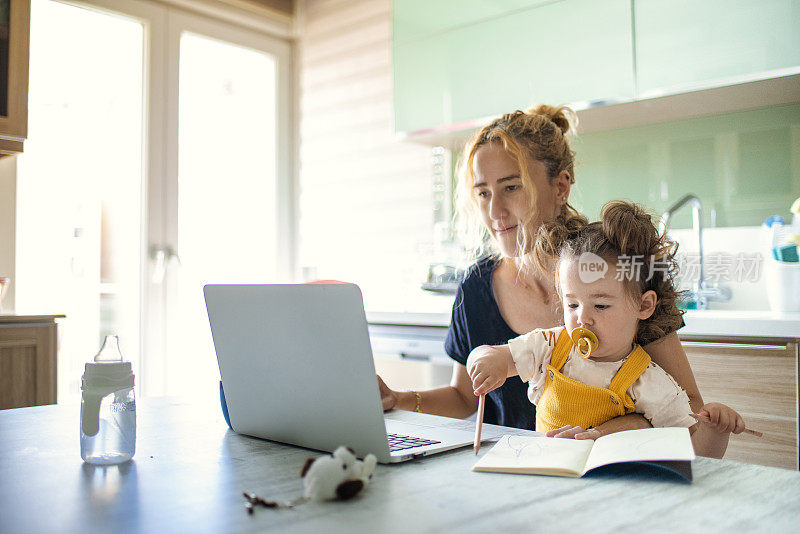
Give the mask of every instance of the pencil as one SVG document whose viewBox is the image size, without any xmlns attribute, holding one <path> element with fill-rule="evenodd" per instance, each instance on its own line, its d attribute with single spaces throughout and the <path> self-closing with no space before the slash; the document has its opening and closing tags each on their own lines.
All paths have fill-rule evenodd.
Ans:
<svg viewBox="0 0 800 534">
<path fill-rule="evenodd" d="M 484 414 L 485 400 L 485 395 L 480 395 L 476 420 L 476 426 L 474 442 L 474 452 L 476 456 L 479 451 L 481 444 L 481 432 Z"/>
<path fill-rule="evenodd" d="M 743 432 L 759 437 L 764 437 L 762 432 L 745 428 Z M 690 416 L 699 421 L 711 422 L 707 417 L 703 417 L 698 414 L 694 413 L 689 413 Z"/>
</svg>

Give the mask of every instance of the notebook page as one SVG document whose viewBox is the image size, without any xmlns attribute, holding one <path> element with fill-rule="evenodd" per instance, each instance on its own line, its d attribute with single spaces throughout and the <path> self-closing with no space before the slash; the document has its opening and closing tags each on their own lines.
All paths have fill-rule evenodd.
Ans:
<svg viewBox="0 0 800 534">
<path fill-rule="evenodd" d="M 641 461 L 656 461 L 673 460 L 690 461 L 694 459 L 695 455 L 688 429 L 684 428 L 672 427 L 668 428 L 652 428 L 619 432 L 598 438 L 587 460 L 584 472 L 599 466 L 615 463 Z"/>
<path fill-rule="evenodd" d="M 473 470 L 508 472 L 535 472 L 541 470 L 573 471 L 577 474 L 581 473 L 593 444 L 593 440 L 580 440 L 551 438 L 535 436 L 519 436 L 505 435 L 474 465 Z"/>
</svg>

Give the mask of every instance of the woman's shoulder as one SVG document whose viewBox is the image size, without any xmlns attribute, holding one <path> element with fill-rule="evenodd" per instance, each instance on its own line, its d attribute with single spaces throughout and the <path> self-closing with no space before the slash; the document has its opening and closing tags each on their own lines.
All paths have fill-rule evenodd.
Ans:
<svg viewBox="0 0 800 534">
<path fill-rule="evenodd" d="M 461 286 L 485 285 L 490 283 L 492 276 L 499 262 L 499 258 L 493 255 L 480 258 L 468 268 L 466 274 L 461 282 Z"/>
<path fill-rule="evenodd" d="M 457 308 L 463 314 L 471 316 L 478 314 L 485 319 L 492 314 L 494 298 L 492 291 L 492 275 L 498 263 L 498 258 L 490 256 L 481 258 L 469 267 L 459 285 L 454 304 L 454 312 Z"/>
</svg>

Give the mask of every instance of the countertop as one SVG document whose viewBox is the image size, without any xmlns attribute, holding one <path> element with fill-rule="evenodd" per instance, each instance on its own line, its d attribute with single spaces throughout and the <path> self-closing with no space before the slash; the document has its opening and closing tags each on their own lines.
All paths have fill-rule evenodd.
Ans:
<svg viewBox="0 0 800 534">
<path fill-rule="evenodd" d="M 305 503 L 292 509 L 257 509 L 251 517 L 243 506 L 242 490 L 253 492 L 267 499 L 290 500 L 303 493 L 299 472 L 306 458 L 319 454 L 313 451 L 235 434 L 223 422 L 218 406 L 187 404 L 174 399 L 152 398 L 137 401 L 137 450 L 133 462 L 119 466 L 95 467 L 80 462 L 77 405 L 57 405 L 0 411 L 0 532 L 118 533 L 123 532 L 374 532 L 388 533 L 429 532 L 492 532 L 515 529 L 548 532 L 636 533 L 647 532 L 795 532 L 800 519 L 800 472 L 705 458 L 693 461 L 694 482 L 689 484 L 648 471 L 626 469 L 595 472 L 579 479 L 555 477 L 481 473 L 470 471 L 476 459 L 469 447 L 396 465 L 378 465 L 372 484 L 352 502 Z M 430 416 L 430 421 L 471 430 L 474 422 Z M 402 420 L 408 412 L 394 411 L 389 416 Z"/>
<path fill-rule="evenodd" d="M 0 313 L 0 325 L 10 325 L 17 326 L 26 324 L 43 323 L 51 323 L 56 319 L 61 318 L 65 318 L 65 315 L 26 315 L 4 314 Z"/>
<path fill-rule="evenodd" d="M 686 326 L 679 331 L 679 336 L 735 338 L 752 338 L 756 337 L 771 338 L 800 339 L 800 313 L 777 313 L 765 311 L 720 311 L 710 310 L 698 311 L 690 310 L 685 313 L 684 318 Z M 437 327 L 448 327 L 450 320 L 450 313 L 434 313 L 367 311 L 367 321 L 372 324 L 407 325 Z"/>
</svg>

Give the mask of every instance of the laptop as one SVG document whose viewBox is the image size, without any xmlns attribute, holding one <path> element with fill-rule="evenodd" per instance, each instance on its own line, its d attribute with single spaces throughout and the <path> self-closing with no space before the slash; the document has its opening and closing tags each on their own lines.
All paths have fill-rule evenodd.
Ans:
<svg viewBox="0 0 800 534">
<path fill-rule="evenodd" d="M 232 428 L 238 433 L 329 452 L 341 445 L 348 445 L 360 457 L 373 452 L 381 463 L 399 462 L 472 444 L 474 436 L 471 432 L 437 427 L 429 424 L 430 416 L 411 413 L 421 424 L 384 419 L 360 288 L 351 284 L 280 284 L 276 285 L 205 285 L 204 295 Z"/>
</svg>

